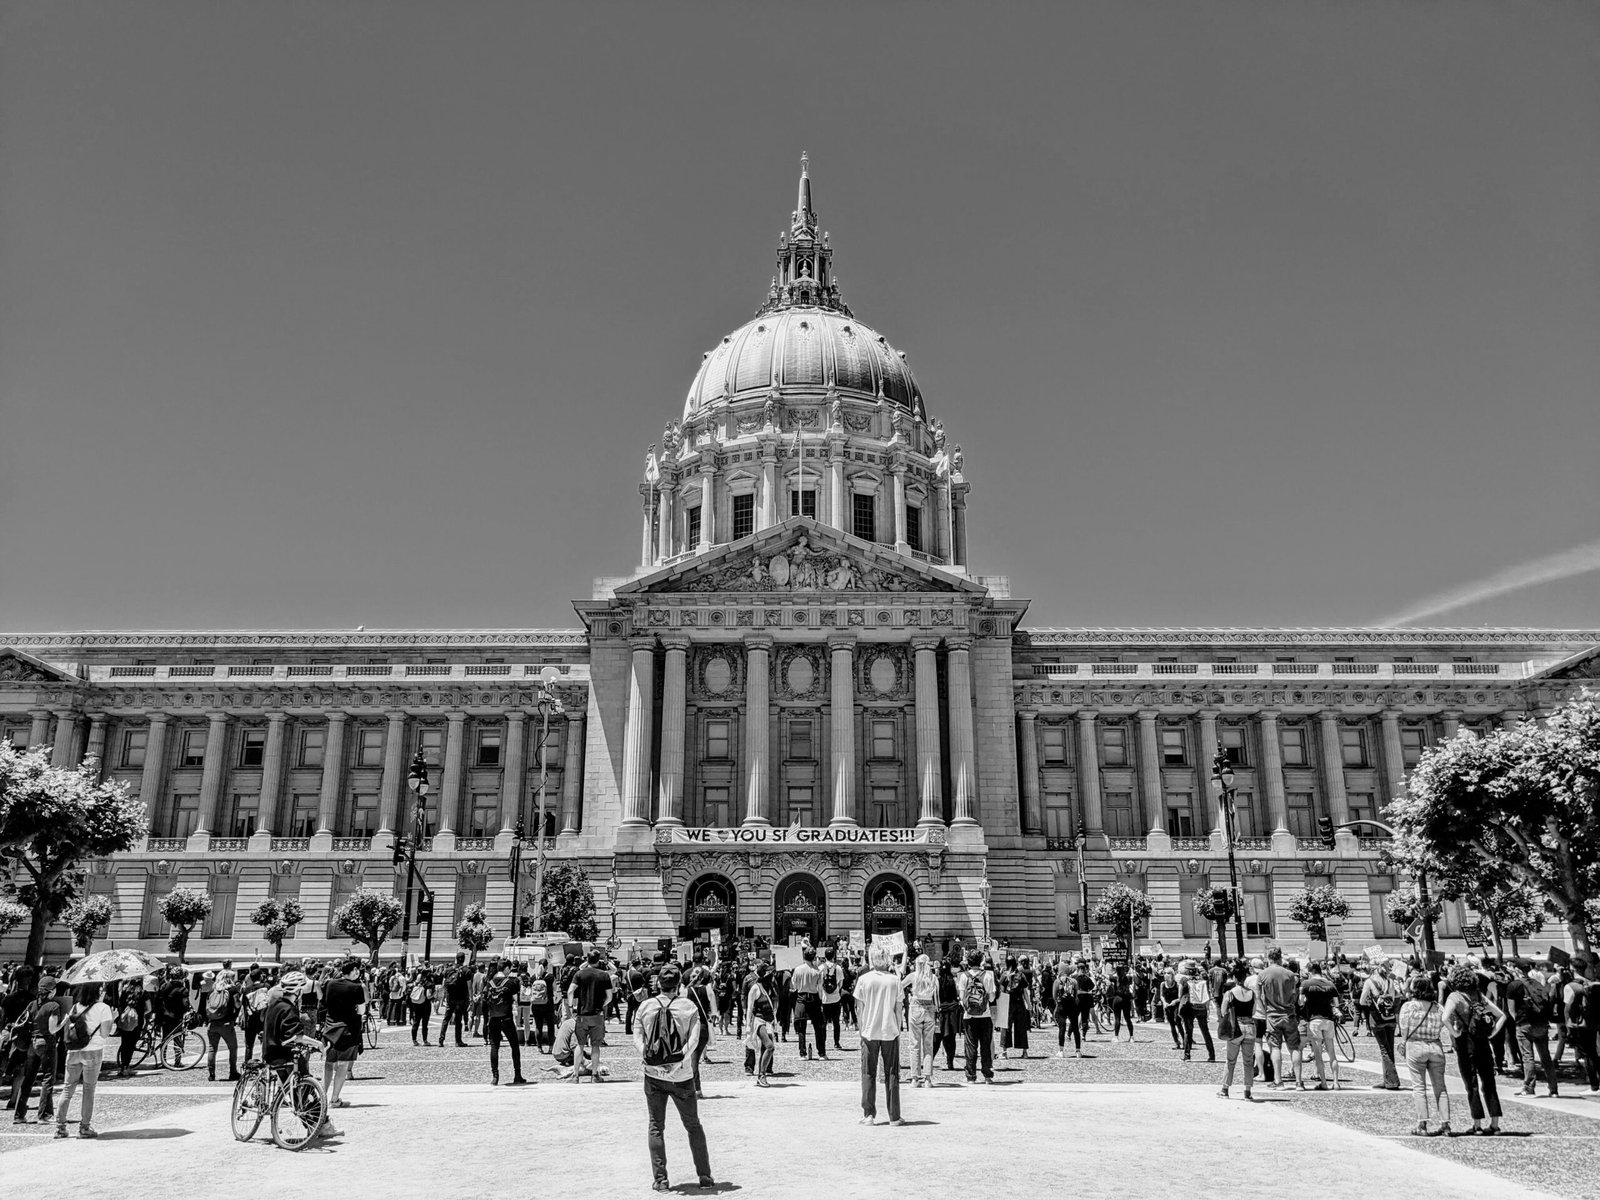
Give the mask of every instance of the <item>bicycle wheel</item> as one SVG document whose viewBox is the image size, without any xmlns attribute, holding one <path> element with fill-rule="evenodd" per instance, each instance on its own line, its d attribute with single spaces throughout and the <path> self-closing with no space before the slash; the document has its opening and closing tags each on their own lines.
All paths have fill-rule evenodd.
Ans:
<svg viewBox="0 0 1600 1200">
<path fill-rule="evenodd" d="M 272 1136 L 275 1143 L 283 1149 L 299 1152 L 316 1137 L 326 1116 L 326 1100 L 320 1083 L 309 1076 L 295 1078 L 290 1085 L 279 1089 L 272 1111 Z"/>
<path fill-rule="evenodd" d="M 1335 1025 L 1335 1041 L 1338 1054 L 1345 1061 L 1351 1063 L 1355 1061 L 1355 1048 L 1351 1037 L 1343 1023 Z"/>
<path fill-rule="evenodd" d="M 366 1044 L 369 1049 L 376 1049 L 379 1043 L 380 1025 L 369 1011 L 364 1022 L 364 1033 Z"/>
<path fill-rule="evenodd" d="M 231 1124 L 233 1134 L 238 1141 L 249 1141 L 255 1134 L 266 1115 L 268 1096 L 268 1091 L 265 1077 L 260 1072 L 246 1072 L 236 1086 L 231 1107 Z"/>
<path fill-rule="evenodd" d="M 161 1044 L 160 1065 L 167 1070 L 184 1071 L 192 1069 L 205 1060 L 208 1050 L 208 1044 L 204 1035 L 197 1029 L 190 1028 L 175 1032 Z"/>
<path fill-rule="evenodd" d="M 142 1066 L 148 1059 L 158 1041 L 151 1032 L 145 1031 L 140 1035 L 135 1044 L 134 1052 L 130 1059 L 130 1067 Z"/>
</svg>

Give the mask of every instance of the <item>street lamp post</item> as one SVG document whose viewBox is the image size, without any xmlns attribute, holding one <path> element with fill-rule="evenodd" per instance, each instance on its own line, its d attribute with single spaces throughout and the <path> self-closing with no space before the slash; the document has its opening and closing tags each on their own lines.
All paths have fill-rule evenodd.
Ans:
<svg viewBox="0 0 1600 1200">
<path fill-rule="evenodd" d="M 418 748 L 409 767 L 407 785 L 414 795 L 413 836 L 406 853 L 407 865 L 407 877 L 402 930 L 402 965 L 407 962 L 413 894 L 416 881 L 416 856 L 420 843 L 426 832 L 426 798 L 431 788 L 427 764 L 423 751 Z"/>
<path fill-rule="evenodd" d="M 605 888 L 610 913 L 611 935 L 609 945 L 614 948 L 617 944 L 617 914 L 616 910 L 617 884 L 614 876 L 606 881 Z"/>
<path fill-rule="evenodd" d="M 991 890 L 991 884 L 986 875 L 980 879 L 978 886 L 982 906 L 983 924 L 983 940 L 986 947 L 989 941 L 989 901 Z"/>
<path fill-rule="evenodd" d="M 1080 935 L 1082 940 L 1081 949 L 1086 956 L 1089 952 L 1091 943 L 1088 930 L 1089 918 L 1089 893 L 1085 867 L 1085 851 L 1087 843 L 1087 835 L 1080 829 L 1075 838 L 1075 844 L 1080 901 L 1079 920 Z"/>
<path fill-rule="evenodd" d="M 560 705 L 552 686 L 561 673 L 554 666 L 547 666 L 541 673 L 541 687 L 538 704 L 541 720 L 539 799 L 535 832 L 536 844 L 536 859 L 533 922 L 535 933 L 543 933 L 543 883 L 546 851 L 547 749 L 551 711 L 560 711 Z"/>
<path fill-rule="evenodd" d="M 1416 872 L 1419 904 L 1423 929 L 1423 944 L 1426 954 L 1430 956 L 1435 952 L 1435 942 L 1430 897 L 1425 866 L 1419 863 Z M 1371 819 L 1357 819 L 1341 824 L 1338 828 L 1347 829 L 1359 826 L 1368 826 L 1381 830 L 1391 838 L 1399 836 L 1392 827 L 1382 822 Z"/>
<path fill-rule="evenodd" d="M 1233 910 L 1237 957 L 1242 959 L 1245 955 L 1242 915 L 1242 897 L 1239 892 L 1235 839 L 1236 816 L 1235 807 L 1234 774 L 1225 750 L 1219 747 L 1212 761 L 1212 786 L 1218 797 L 1224 820 L 1230 880 L 1230 904 Z"/>
</svg>

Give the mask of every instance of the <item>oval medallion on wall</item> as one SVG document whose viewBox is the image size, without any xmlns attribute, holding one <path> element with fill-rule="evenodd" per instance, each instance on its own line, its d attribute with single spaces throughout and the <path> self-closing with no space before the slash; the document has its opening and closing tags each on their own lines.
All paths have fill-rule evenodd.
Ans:
<svg viewBox="0 0 1600 1200">
<path fill-rule="evenodd" d="M 873 691 L 884 696 L 894 691 L 897 684 L 897 674 L 894 663 L 887 656 L 879 656 L 870 666 L 870 681 Z"/>
<path fill-rule="evenodd" d="M 786 679 L 790 693 L 796 695 L 804 695 L 810 692 L 815 681 L 815 672 L 810 660 L 802 655 L 796 655 L 788 664 Z"/>
<path fill-rule="evenodd" d="M 732 669 L 727 660 L 719 657 L 707 662 L 704 671 L 705 689 L 712 694 L 721 695 L 728 691 L 732 682 Z"/>
<path fill-rule="evenodd" d="M 768 564 L 768 571 L 774 583 L 779 587 L 787 586 L 790 578 L 790 565 L 786 557 L 780 554 L 773 557 Z"/>
</svg>

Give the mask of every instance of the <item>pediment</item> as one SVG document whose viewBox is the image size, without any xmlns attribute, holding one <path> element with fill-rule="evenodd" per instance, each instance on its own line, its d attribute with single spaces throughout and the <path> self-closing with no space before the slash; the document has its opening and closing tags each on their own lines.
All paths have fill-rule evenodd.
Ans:
<svg viewBox="0 0 1600 1200">
<path fill-rule="evenodd" d="M 1560 661 L 1534 674 L 1532 678 L 1547 681 L 1578 680 L 1586 681 L 1600 679 L 1600 646 L 1594 646 Z"/>
<path fill-rule="evenodd" d="M 802 517 L 793 517 L 776 526 L 704 554 L 695 555 L 616 588 L 617 596 L 656 594 L 725 593 L 823 594 L 828 593 L 958 593 L 987 594 L 984 586 Z"/>
<path fill-rule="evenodd" d="M 13 647 L 0 647 L 0 682 L 75 683 L 79 682 L 73 675 Z"/>
</svg>

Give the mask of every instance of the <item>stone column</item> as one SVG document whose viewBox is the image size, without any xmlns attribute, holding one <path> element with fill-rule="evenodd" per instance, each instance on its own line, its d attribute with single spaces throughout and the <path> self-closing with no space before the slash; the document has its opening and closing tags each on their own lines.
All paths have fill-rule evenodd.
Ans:
<svg viewBox="0 0 1600 1200">
<path fill-rule="evenodd" d="M 107 714 L 103 712 L 89 713 L 90 727 L 84 757 L 94 759 L 98 765 L 94 773 L 95 780 L 103 778 L 105 766 L 108 719 Z"/>
<path fill-rule="evenodd" d="M 964 490 L 952 490 L 952 563 L 963 568 L 967 563 L 967 546 L 965 516 L 965 497 Z"/>
<path fill-rule="evenodd" d="M 141 779 L 140 798 L 147 811 L 147 817 L 153 830 L 162 812 L 161 798 L 165 775 L 165 744 L 170 715 L 163 712 L 150 713 L 145 760 Z"/>
<path fill-rule="evenodd" d="M 895 534 L 894 539 L 897 552 L 906 554 L 910 549 L 907 537 L 906 504 L 905 495 L 905 469 L 903 465 L 897 465 L 893 470 L 892 502 L 894 506 L 893 523 Z"/>
<path fill-rule="evenodd" d="M 1319 714 L 1324 781 L 1328 815 L 1337 828 L 1350 820 L 1344 774 L 1342 746 L 1337 711 L 1326 710 Z"/>
<path fill-rule="evenodd" d="M 1447 711 L 1440 714 L 1442 739 L 1446 741 L 1453 739 L 1459 733 L 1461 713 L 1452 711 Z"/>
<path fill-rule="evenodd" d="M 701 468 L 701 518 L 699 550 L 703 551 L 708 550 L 715 544 L 714 491 L 715 466 L 705 463 Z"/>
<path fill-rule="evenodd" d="M 1159 740 L 1157 724 L 1159 713 L 1147 710 L 1138 713 L 1139 729 L 1139 780 L 1146 824 L 1150 833 L 1166 832 Z"/>
<path fill-rule="evenodd" d="M 1078 773 L 1085 833 L 1102 833 L 1104 828 L 1100 785 L 1099 754 L 1095 711 L 1081 710 L 1077 713 L 1078 727 Z"/>
<path fill-rule="evenodd" d="M 686 700 L 686 667 L 689 638 L 682 636 L 664 638 L 665 653 L 661 730 L 660 770 L 657 815 L 657 824 L 681 825 L 683 821 L 683 793 L 685 766 Z"/>
<path fill-rule="evenodd" d="M 258 834 L 270 835 L 282 824 L 279 822 L 283 774 L 285 731 L 288 714 L 278 711 L 267 713 L 268 724 L 264 750 L 258 813 Z"/>
<path fill-rule="evenodd" d="M 936 657 L 937 637 L 918 637 L 911 640 L 914 657 L 915 685 L 915 718 L 919 799 L 920 803 L 918 826 L 943 826 L 943 805 L 939 707 Z"/>
<path fill-rule="evenodd" d="M 47 710 L 34 710 L 29 713 L 31 722 L 28 745 L 28 750 L 35 750 L 43 746 L 48 739 L 50 731 L 51 713 Z"/>
<path fill-rule="evenodd" d="M 1404 795 L 1406 770 L 1399 723 L 1400 713 L 1395 710 L 1384 710 L 1381 714 L 1381 722 L 1383 745 L 1384 771 L 1388 794 L 1385 802 L 1392 802 Z"/>
<path fill-rule="evenodd" d="M 319 802 L 318 834 L 332 835 L 336 824 L 344 761 L 344 735 L 348 717 L 346 713 L 336 711 L 329 714 L 327 737 L 322 774 Z"/>
<path fill-rule="evenodd" d="M 655 489 L 653 485 L 646 483 L 643 488 L 644 494 L 642 505 L 642 538 L 640 567 L 645 568 L 652 566 L 652 553 L 654 541 L 652 526 L 652 520 L 654 508 Z"/>
<path fill-rule="evenodd" d="M 507 731 L 505 764 L 502 777 L 500 832 L 509 834 L 513 831 L 520 817 L 526 777 L 527 712 L 513 710 L 507 712 Z M 539 749 L 540 756 L 545 753 L 542 745 Z"/>
<path fill-rule="evenodd" d="M 1262 711 L 1258 716 L 1262 754 L 1261 782 L 1266 794 L 1268 809 L 1276 833 L 1287 833 L 1287 813 L 1278 725 L 1278 713 L 1271 711 Z"/>
<path fill-rule="evenodd" d="M 674 499 L 676 492 L 671 473 L 667 471 L 662 477 L 657 486 L 658 508 L 658 519 L 657 540 L 658 546 L 657 561 L 661 562 L 671 557 L 674 551 L 674 536 L 676 516 Z"/>
<path fill-rule="evenodd" d="M 391 711 L 386 714 L 387 722 L 383 768 L 380 784 L 380 808 L 378 834 L 394 833 L 397 829 L 402 791 L 405 787 L 406 764 L 405 753 L 405 731 L 407 715 L 404 711 Z M 267 799 L 263 795 L 262 802 L 264 812 Z M 270 753 L 271 732 L 269 728 L 268 740 Z"/>
<path fill-rule="evenodd" d="M 1019 712 L 1020 725 L 1019 734 L 1020 762 L 1021 828 L 1023 835 L 1045 833 L 1040 794 L 1039 762 L 1036 725 L 1037 714 L 1031 711 Z"/>
<path fill-rule="evenodd" d="M 744 640 L 747 654 L 746 672 L 745 741 L 746 797 L 744 825 L 771 825 L 771 811 L 769 787 L 769 744 L 770 740 L 769 663 L 772 638 L 765 635 L 751 635 Z"/>
<path fill-rule="evenodd" d="M 216 827 L 225 770 L 229 717 L 225 712 L 208 713 L 208 729 L 206 747 L 204 751 L 197 826 L 193 837 L 212 834 Z M 205 849 L 203 841 L 199 848 Z"/>
<path fill-rule="evenodd" d="M 562 787 L 562 822 L 561 833 L 565 835 L 575 835 L 579 832 L 586 712 L 581 711 L 568 715 Z"/>
<path fill-rule="evenodd" d="M 1519 728 L 1522 722 L 1523 715 L 1520 711 L 1508 710 L 1499 714 L 1497 719 L 1502 730 L 1513 731 Z"/>
<path fill-rule="evenodd" d="M 628 711 L 625 733 L 623 767 L 623 824 L 631 826 L 648 825 L 650 820 L 650 785 L 653 742 L 654 654 L 654 637 L 637 637 L 631 640 L 632 654 Z"/>
<path fill-rule="evenodd" d="M 1217 731 L 1217 712 L 1213 710 L 1202 710 L 1197 714 L 1199 727 L 1199 752 L 1196 768 L 1197 788 L 1205 798 L 1207 810 L 1213 821 L 1213 829 L 1226 835 L 1225 820 L 1222 814 L 1221 807 L 1211 785 L 1211 768 L 1218 748 Z"/>
<path fill-rule="evenodd" d="M 845 488 L 844 452 L 842 440 L 830 441 L 829 468 L 830 500 L 829 522 L 833 528 L 846 532 L 848 516 L 846 511 Z"/>
<path fill-rule="evenodd" d="M 951 513 L 950 500 L 950 485 L 947 477 L 940 477 L 934 486 L 934 501 L 935 511 L 933 519 L 936 556 L 941 562 L 952 565 L 955 561 L 953 551 L 954 542 L 950 522 Z"/>
<path fill-rule="evenodd" d="M 948 692 L 953 812 L 952 825 L 977 825 L 977 784 L 975 772 L 974 737 L 969 654 L 970 637 L 947 638 Z"/>
<path fill-rule="evenodd" d="M 847 634 L 833 634 L 827 643 L 831 659 L 830 728 L 830 754 L 832 806 L 830 823 L 835 826 L 854 826 L 859 824 L 856 797 L 856 765 L 853 649 L 855 638 Z"/>
<path fill-rule="evenodd" d="M 776 478 L 775 474 L 776 468 L 775 448 L 769 445 L 763 445 L 761 454 L 762 474 L 762 485 L 759 529 L 766 529 L 777 523 Z"/>
<path fill-rule="evenodd" d="M 77 730 L 77 716 L 71 709 L 55 710 L 56 725 L 51 757 L 51 766 L 64 768 L 72 765 L 72 750 Z"/>
<path fill-rule="evenodd" d="M 459 813 L 463 784 L 465 712 L 452 712 L 447 714 L 446 744 L 440 782 L 440 809 L 436 830 L 439 834 L 453 832 Z"/>
</svg>

